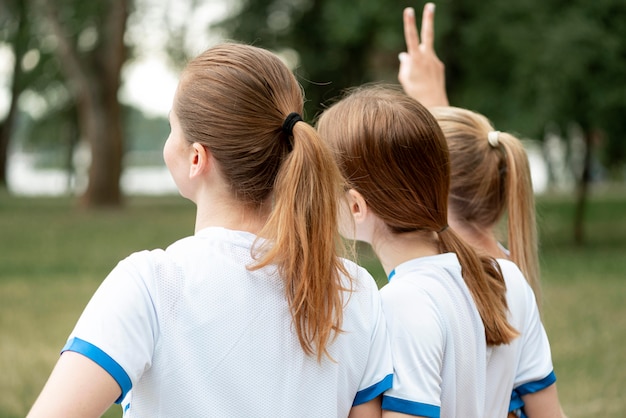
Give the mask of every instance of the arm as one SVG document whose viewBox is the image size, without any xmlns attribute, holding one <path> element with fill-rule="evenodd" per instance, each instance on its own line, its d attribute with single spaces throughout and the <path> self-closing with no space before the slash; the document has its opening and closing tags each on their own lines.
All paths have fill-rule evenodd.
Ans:
<svg viewBox="0 0 626 418">
<path fill-rule="evenodd" d="M 427 3 L 424 8 L 422 19 L 421 36 L 421 41 L 416 29 L 415 14 L 413 8 L 406 8 L 403 13 L 404 31 L 407 51 L 399 54 L 400 63 L 398 79 L 406 93 L 427 107 L 438 106 L 448 106 L 449 104 L 445 88 L 445 66 L 439 59 L 434 50 L 434 18 L 435 4 Z"/>
<path fill-rule="evenodd" d="M 405 414 L 397 412 L 389 411 L 383 411 L 383 418 L 419 418 L 419 417 L 412 415 Z"/>
<path fill-rule="evenodd" d="M 61 355 L 44 388 L 27 416 L 29 418 L 45 417 L 49 418 L 98 417 L 102 416 L 121 394 L 121 389 L 112 376 L 97 364 L 83 355 L 70 351 L 66 351 Z"/>
<path fill-rule="evenodd" d="M 413 286 L 411 281 L 389 283 L 380 291 L 383 298 L 383 308 L 387 320 L 394 364 L 393 387 L 385 392 L 382 405 L 384 418 L 393 418 L 423 416 L 439 416 L 441 407 L 443 358 L 445 349 L 445 332 L 435 299 L 428 291 Z"/>
<path fill-rule="evenodd" d="M 367 402 L 351 408 L 348 418 L 381 418 L 381 396 L 379 396 Z"/>
<path fill-rule="evenodd" d="M 565 417 L 560 406 L 556 386 L 556 377 L 553 369 L 550 346 L 546 332 L 541 321 L 537 304 L 532 289 L 517 266 L 509 260 L 498 260 L 505 278 L 510 312 L 516 320 L 515 326 L 521 333 L 521 349 L 518 360 L 514 385 L 514 391 L 520 397 L 523 404 L 523 410 L 529 418 Z"/>
<path fill-rule="evenodd" d="M 561 418 L 565 417 L 559 403 L 556 384 L 553 384 L 540 391 L 521 396 L 525 404 L 524 411 L 529 418 Z"/>
</svg>

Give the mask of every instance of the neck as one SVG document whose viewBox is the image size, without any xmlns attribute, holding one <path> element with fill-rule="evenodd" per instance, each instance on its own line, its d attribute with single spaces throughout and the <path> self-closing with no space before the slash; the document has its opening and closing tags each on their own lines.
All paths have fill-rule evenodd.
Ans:
<svg viewBox="0 0 626 418">
<path fill-rule="evenodd" d="M 373 235 L 377 238 L 373 238 L 371 243 L 372 247 L 387 275 L 387 276 L 399 265 L 410 260 L 422 257 L 435 255 L 439 254 L 438 240 L 436 233 L 423 231 L 407 233 L 395 234 L 388 231 Z"/>
<path fill-rule="evenodd" d="M 508 258 L 500 246 L 495 234 L 493 226 L 491 227 L 481 227 L 475 224 L 461 221 L 450 218 L 449 221 L 450 224 L 458 235 L 475 249 L 484 253 L 494 258 Z"/>
<path fill-rule="evenodd" d="M 243 231 L 249 232 L 257 235 L 265 224 L 269 211 L 264 205 L 259 209 L 251 208 L 227 198 L 213 197 L 215 198 L 201 200 L 197 204 L 195 227 L 195 232 L 210 227 L 222 227 L 227 229 Z"/>
</svg>

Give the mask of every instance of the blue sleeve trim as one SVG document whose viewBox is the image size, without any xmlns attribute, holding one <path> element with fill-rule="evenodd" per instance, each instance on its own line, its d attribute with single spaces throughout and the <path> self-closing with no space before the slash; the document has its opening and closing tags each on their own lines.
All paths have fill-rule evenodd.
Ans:
<svg viewBox="0 0 626 418">
<path fill-rule="evenodd" d="M 128 375 L 122 367 L 118 363 L 102 350 L 94 345 L 88 342 L 78 338 L 71 338 L 66 344 L 61 352 L 70 351 L 79 353 L 92 360 L 110 374 L 118 384 L 122 392 L 120 396 L 115 402 L 119 404 L 126 395 L 132 389 L 132 383 Z"/>
<path fill-rule="evenodd" d="M 380 395 L 392 387 L 393 379 L 393 375 L 389 374 L 382 380 L 380 382 L 358 392 L 357 393 L 353 402 L 353 406 L 355 406 L 368 402 L 373 399 Z"/>
<path fill-rule="evenodd" d="M 440 407 L 435 405 L 428 404 L 410 401 L 388 396 L 383 396 L 382 409 L 407 414 L 432 418 L 440 418 Z"/>
<path fill-rule="evenodd" d="M 524 403 L 519 394 L 516 390 L 513 390 L 511 395 L 510 406 L 509 404 L 509 409 L 508 411 L 510 412 L 523 408 L 525 404 Z"/>
<path fill-rule="evenodd" d="M 544 389 L 556 382 L 556 377 L 553 370 L 549 375 L 542 379 L 538 381 L 529 382 L 522 385 L 514 389 L 520 396 L 535 393 Z"/>
</svg>

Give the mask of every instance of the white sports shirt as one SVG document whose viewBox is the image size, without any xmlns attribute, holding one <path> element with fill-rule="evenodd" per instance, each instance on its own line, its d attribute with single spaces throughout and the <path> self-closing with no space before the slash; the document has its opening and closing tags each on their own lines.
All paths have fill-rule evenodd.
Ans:
<svg viewBox="0 0 626 418">
<path fill-rule="evenodd" d="M 533 292 L 515 264 L 505 260 L 499 260 L 507 286 L 507 298 L 510 312 L 509 321 L 522 334 L 508 345 L 487 348 L 483 324 L 472 297 L 461 275 L 461 267 L 455 254 L 449 253 L 407 261 L 399 266 L 390 274 L 390 282 L 381 291 L 392 348 L 395 372 L 393 388 L 386 392 L 383 399 L 383 409 L 414 415 L 430 417 L 504 417 L 508 413 L 512 390 L 519 387 L 534 391 L 543 389 L 554 382 L 549 344 L 538 314 Z"/>
<path fill-rule="evenodd" d="M 342 332 L 327 349 L 334 361 L 324 357 L 319 364 L 316 357 L 305 355 L 300 345 L 286 300 L 283 282 L 273 267 L 250 271 L 246 267 L 254 262 L 249 252 L 256 236 L 249 233 L 218 228 L 207 228 L 162 250 L 145 251 L 134 254 L 119 263 L 102 284 L 85 309 L 63 350 L 76 351 L 92 359 L 112 375 L 123 390 L 119 400 L 127 417 L 346 417 L 351 407 L 372 400 L 391 386 L 393 365 L 378 290 L 372 277 L 363 269 L 348 261 L 346 263 L 354 279 L 352 293 L 346 292 Z"/>
</svg>

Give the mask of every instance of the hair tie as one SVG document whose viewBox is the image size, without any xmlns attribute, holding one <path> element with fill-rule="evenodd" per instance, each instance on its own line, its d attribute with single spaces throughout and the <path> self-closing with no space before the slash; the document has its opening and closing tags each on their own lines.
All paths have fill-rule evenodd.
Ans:
<svg viewBox="0 0 626 418">
<path fill-rule="evenodd" d="M 436 232 L 439 234 L 443 232 L 449 228 L 449 225 L 447 224 L 438 231 Z"/>
<path fill-rule="evenodd" d="M 295 112 L 291 112 L 285 119 L 282 125 L 282 131 L 289 136 L 293 136 L 293 128 L 296 123 L 303 120 L 299 113 Z"/>
<path fill-rule="evenodd" d="M 499 136 L 500 132 L 498 131 L 490 131 L 488 134 L 488 142 L 491 147 L 496 148 L 498 147 L 499 143 Z"/>
</svg>

